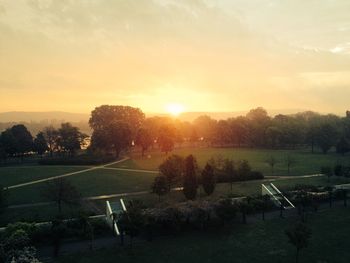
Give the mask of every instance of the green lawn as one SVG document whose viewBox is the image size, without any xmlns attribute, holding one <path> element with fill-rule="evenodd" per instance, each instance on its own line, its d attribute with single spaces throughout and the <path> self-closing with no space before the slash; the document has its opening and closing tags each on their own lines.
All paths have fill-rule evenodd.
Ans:
<svg viewBox="0 0 350 263">
<path fill-rule="evenodd" d="M 284 231 L 294 223 L 295 219 L 277 219 L 245 225 L 235 224 L 228 229 L 222 229 L 218 231 L 196 232 L 174 236 L 165 237 L 156 239 L 152 242 L 144 242 L 136 244 L 133 248 L 121 248 L 107 249 L 69 256 L 60 257 L 55 262 L 91 263 L 96 262 L 142 262 L 146 263 L 181 262 L 209 262 L 264 263 L 279 262 L 284 263 L 295 262 L 295 248 L 289 244 Z M 350 208 L 335 208 L 337 209 L 323 211 L 309 216 L 308 224 L 312 231 L 312 236 L 309 247 L 302 251 L 300 257 L 300 262 L 327 262 L 348 263 L 350 256 L 350 230 L 349 226 L 350 216 Z"/>
<path fill-rule="evenodd" d="M 271 175 L 271 169 L 266 161 L 270 156 L 274 156 L 278 161 L 275 167 L 274 175 L 287 175 L 287 167 L 285 163 L 285 159 L 288 154 L 295 159 L 296 163 L 291 169 L 291 175 L 302 175 L 319 173 L 321 166 L 332 166 L 337 163 L 350 164 L 350 160 L 349 156 L 342 156 L 335 153 L 330 153 L 326 155 L 319 153 L 312 154 L 309 150 L 268 150 L 246 149 L 220 148 L 184 148 L 182 149 L 176 149 L 171 153 L 186 156 L 193 153 L 202 168 L 211 157 L 220 155 L 225 158 L 231 158 L 235 160 L 248 160 L 252 166 L 254 170 L 262 171 L 266 175 Z M 115 167 L 140 169 L 153 170 L 157 170 L 159 165 L 166 157 L 164 154 L 158 151 L 150 152 L 148 157 L 142 158 L 139 153 L 132 153 L 132 159 L 125 162 L 113 165 Z"/>
<path fill-rule="evenodd" d="M 77 171 L 82 170 L 89 167 L 84 167 L 78 166 L 80 167 L 66 166 L 13 166 L 11 167 L 0 167 L 0 185 L 5 187 L 13 185 L 27 182 L 40 179 L 47 178 L 63 174 Z"/>
<path fill-rule="evenodd" d="M 66 178 L 70 182 L 76 187 L 83 197 L 102 195 L 119 193 L 140 191 L 145 190 L 149 190 L 155 175 L 147 173 L 122 171 L 102 169 L 96 169 L 98 170 L 89 171 L 84 173 L 71 176 Z M 42 193 L 47 185 L 46 181 L 42 183 L 35 184 L 9 190 L 9 204 L 15 204 L 32 203 L 46 201 L 48 201 L 43 198 Z"/>
</svg>

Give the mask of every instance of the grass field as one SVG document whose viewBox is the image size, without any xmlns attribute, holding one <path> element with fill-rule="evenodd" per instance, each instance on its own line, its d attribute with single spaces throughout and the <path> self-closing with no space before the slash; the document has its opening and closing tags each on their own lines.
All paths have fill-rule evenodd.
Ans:
<svg viewBox="0 0 350 263">
<path fill-rule="evenodd" d="M 283 151 L 236 149 L 201 148 L 197 149 L 179 149 L 173 152 L 184 156 L 191 153 L 197 156 L 199 164 L 202 166 L 210 157 L 220 154 L 224 157 L 229 157 L 237 160 L 242 159 L 246 159 L 250 161 L 254 169 L 265 171 L 270 171 L 268 165 L 264 162 L 267 157 L 272 155 L 281 160 L 281 164 L 277 165 L 275 175 L 285 175 L 286 171 L 282 160 L 287 154 L 291 154 L 297 161 L 296 165 L 292 169 L 292 173 L 297 175 L 317 173 L 320 167 L 326 165 L 332 165 L 337 162 L 348 163 L 349 156 L 341 157 L 334 154 L 324 155 L 298 151 Z M 149 191 L 152 183 L 156 175 L 151 173 L 102 169 L 98 169 L 67 177 L 67 178 L 78 190 L 83 197 L 113 194 L 128 192 Z M 75 167 L 69 166 L 13 166 L 13 167 L 0 167 L 0 184 L 7 186 L 50 177 L 80 170 L 88 168 L 84 166 Z M 8 203 L 11 205 L 33 203 L 47 201 L 42 194 L 46 186 L 45 182 L 9 190 Z M 158 165 L 165 157 L 158 152 L 151 154 L 151 158 L 142 159 L 138 154 L 134 154 L 131 159 L 117 165 L 115 167 L 123 168 L 155 170 Z M 305 178 L 296 178 L 291 179 L 276 179 L 275 184 L 283 190 L 294 187 L 297 184 L 311 184 L 321 186 L 329 185 L 326 177 Z M 234 184 L 232 192 L 234 196 L 240 196 L 261 194 L 261 181 L 252 181 L 250 182 L 239 182 Z M 230 187 L 226 184 L 218 184 L 213 196 L 211 198 L 226 197 L 230 192 Z M 176 192 L 162 198 L 164 202 L 173 202 L 184 201 L 184 195 L 180 192 Z M 37 218 L 41 219 L 47 217 L 42 213 L 46 209 L 38 210 L 33 209 L 31 214 L 28 208 L 28 213 L 23 213 L 22 218 Z M 147 204 L 152 205 L 158 202 L 158 197 L 152 194 L 145 194 L 145 195 L 134 197 L 141 199 Z M 339 178 L 333 177 L 330 184 L 338 184 L 350 182 L 350 178 Z M 12 216 L 6 215 L 0 217 L 0 222 L 6 222 Z M 21 216 L 15 212 L 11 212 L 15 216 L 11 219 Z M 202 194 L 202 198 L 207 198 Z M 103 201 L 101 209 L 104 205 Z"/>
<path fill-rule="evenodd" d="M 248 160 L 254 170 L 262 171 L 266 175 L 271 175 L 271 169 L 266 162 L 267 159 L 272 156 L 278 160 L 274 170 L 274 175 L 288 175 L 287 168 L 285 161 L 286 156 L 290 155 L 296 161 L 295 165 L 291 168 L 290 175 L 302 175 L 319 173 L 322 166 L 332 166 L 337 163 L 341 163 L 350 165 L 350 156 L 344 156 L 334 153 L 330 153 L 326 155 L 319 153 L 312 154 L 309 150 L 270 150 L 248 149 L 216 148 L 185 148 L 181 149 L 175 149 L 171 154 L 177 154 L 182 156 L 186 156 L 192 154 L 196 157 L 199 165 L 203 167 L 210 158 L 220 155 L 225 158 L 231 158 L 234 160 Z M 157 151 L 148 153 L 149 157 L 141 158 L 140 153 L 134 153 L 131 160 L 118 164 L 112 165 L 112 167 L 130 168 L 152 170 L 157 170 L 159 165 L 166 157 L 164 154 Z"/>
<path fill-rule="evenodd" d="M 264 263 L 279 262 L 284 263 L 295 262 L 295 248 L 289 244 L 284 231 L 294 223 L 296 219 L 277 219 L 245 225 L 236 224 L 228 229 L 223 229 L 218 232 L 210 231 L 203 233 L 194 232 L 187 234 L 156 239 L 152 242 L 137 243 L 133 248 L 116 248 L 58 258 L 55 262 L 73 262 L 77 263 L 104 262 L 142 262 L 146 263 L 179 262 L 211 262 Z M 300 262 L 330 262 L 345 263 L 349 262 L 350 254 L 349 248 L 350 244 L 350 230 L 348 226 L 350 219 L 350 208 L 337 208 L 310 215 L 307 223 L 312 230 L 312 235 L 309 247 L 302 251 L 300 257 Z"/>
<path fill-rule="evenodd" d="M 56 176 L 61 174 L 73 172 L 81 170 L 88 168 L 80 166 L 79 167 L 67 166 L 12 166 L 10 167 L 0 167 L 0 185 L 5 187 L 18 184 L 40 179 Z"/>
</svg>

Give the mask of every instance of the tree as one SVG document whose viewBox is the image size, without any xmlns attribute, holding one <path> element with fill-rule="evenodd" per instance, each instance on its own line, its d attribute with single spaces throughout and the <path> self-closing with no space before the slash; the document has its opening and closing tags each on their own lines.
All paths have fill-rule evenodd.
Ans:
<svg viewBox="0 0 350 263">
<path fill-rule="evenodd" d="M 186 198 L 190 200 L 194 200 L 196 198 L 198 185 L 197 178 L 196 174 L 197 166 L 196 160 L 193 155 L 190 155 L 185 158 L 184 165 L 184 170 L 183 187 L 183 191 Z"/>
<path fill-rule="evenodd" d="M 128 149 L 131 145 L 132 142 L 131 131 L 128 124 L 124 122 L 118 121 L 111 124 L 104 129 L 106 130 L 100 130 L 94 131 L 92 138 L 92 146 L 96 148 L 103 149 L 106 151 L 112 150 L 115 154 L 116 158 L 120 157 L 120 153 L 124 150 Z"/>
<path fill-rule="evenodd" d="M 138 108 L 128 106 L 114 105 L 103 105 L 98 107 L 97 107 L 91 112 L 91 116 L 89 120 L 89 124 L 91 128 L 92 128 L 94 132 L 96 131 L 108 129 L 111 124 L 117 122 L 123 122 L 128 124 L 130 129 L 132 139 L 134 139 L 138 130 L 141 126 L 145 118 L 145 114 Z"/>
<path fill-rule="evenodd" d="M 103 105 L 98 107 L 97 107 L 92 111 L 89 123 L 90 126 L 93 130 L 91 141 L 92 147 L 106 151 L 113 150 L 115 153 L 116 157 L 119 157 L 120 152 L 128 148 L 133 140 L 135 141 L 136 134 L 145 119 L 145 115 L 140 109 L 127 106 L 117 106 Z"/>
<path fill-rule="evenodd" d="M 323 153 L 326 154 L 331 148 L 331 147 L 335 145 L 338 139 L 338 132 L 336 128 L 332 125 L 328 123 L 325 123 L 318 128 L 316 132 L 315 140 L 316 144 L 320 147 Z"/>
<path fill-rule="evenodd" d="M 59 214 L 61 214 L 62 210 L 62 205 L 65 204 L 77 204 L 79 200 L 80 196 L 80 195 L 77 190 L 67 179 L 63 178 L 59 178 L 49 181 L 47 184 L 46 189 L 44 189 L 43 196 L 47 199 L 57 204 Z"/>
<path fill-rule="evenodd" d="M 80 132 L 78 128 L 73 126 L 69 123 L 63 123 L 62 122 L 61 127 L 58 131 L 58 135 L 59 135 L 57 142 L 58 146 L 63 150 L 66 151 L 72 155 L 78 150 L 80 150 L 83 141 L 87 136 Z"/>
<path fill-rule="evenodd" d="M 163 125 L 159 130 L 159 134 L 158 139 L 157 141 L 159 145 L 162 152 L 166 152 L 165 153 L 167 156 L 168 152 L 172 151 L 174 147 L 175 137 L 176 139 L 176 133 L 175 128 L 170 125 Z"/>
<path fill-rule="evenodd" d="M 48 145 L 49 151 L 50 151 L 50 155 L 51 157 L 53 156 L 53 152 L 57 149 L 58 132 L 53 126 L 49 126 L 45 128 L 43 132 L 44 136 L 45 139 Z"/>
<path fill-rule="evenodd" d="M 38 153 L 38 155 L 42 156 L 48 149 L 49 151 L 48 145 L 43 132 L 39 132 L 34 140 L 33 144 L 34 151 Z"/>
<path fill-rule="evenodd" d="M 274 175 L 274 169 L 275 165 L 279 162 L 278 161 L 274 156 L 270 156 L 266 161 L 266 163 L 270 166 L 271 170 L 271 174 Z"/>
<path fill-rule="evenodd" d="M 336 149 L 337 153 L 342 154 L 343 156 L 348 152 L 350 151 L 350 143 L 348 139 L 343 136 L 339 141 L 336 146 Z"/>
<path fill-rule="evenodd" d="M 25 126 L 21 124 L 17 125 L 15 125 L 11 128 L 11 132 L 15 139 L 16 145 L 16 153 L 20 155 L 22 159 L 24 155 L 24 154 L 32 150 L 33 148 L 33 138 L 32 136 Z"/>
<path fill-rule="evenodd" d="M 209 164 L 207 163 L 204 169 L 201 174 L 201 181 L 203 188 L 205 192 L 208 196 L 212 194 L 214 192 L 215 186 L 215 176 L 213 167 Z"/>
<path fill-rule="evenodd" d="M 184 169 L 184 161 L 182 157 L 177 155 L 172 155 L 166 159 L 159 167 L 159 172 L 167 178 L 168 186 L 169 190 L 176 180 L 179 180 L 182 176 Z"/>
<path fill-rule="evenodd" d="M 300 251 L 308 246 L 309 240 L 311 236 L 311 231 L 306 225 L 302 223 L 298 223 L 298 224 L 285 232 L 288 238 L 289 243 L 293 245 L 296 249 L 296 263 L 300 262 L 299 261 L 299 255 Z"/>
<path fill-rule="evenodd" d="M 200 138 L 201 136 L 205 142 L 211 142 L 213 138 L 215 132 L 215 128 L 217 123 L 217 121 L 206 115 L 201 115 L 203 116 L 200 116 L 193 121 L 194 128 L 195 128 Z"/>
<path fill-rule="evenodd" d="M 0 142 L 1 140 L 1 147 L 5 158 L 8 156 L 13 156 L 17 151 L 17 143 L 16 139 L 13 134 L 11 130 L 12 129 L 7 129 L 1 133 Z"/>
<path fill-rule="evenodd" d="M 144 158 L 144 154 L 153 143 L 153 140 L 150 133 L 147 129 L 143 128 L 140 128 L 137 133 L 136 137 L 135 144 L 141 147 L 142 158 L 143 156 Z"/>
<path fill-rule="evenodd" d="M 290 155 L 288 154 L 285 159 L 285 162 L 287 166 L 288 174 L 289 176 L 290 174 L 290 170 L 292 166 L 296 164 L 296 160 Z"/>
<path fill-rule="evenodd" d="M 230 190 L 232 195 L 233 187 L 233 183 L 235 179 L 236 175 L 237 177 L 237 172 L 234 165 L 234 161 L 229 159 L 225 159 L 223 165 L 223 170 L 225 174 L 229 179 L 230 185 Z"/>
<path fill-rule="evenodd" d="M 154 193 L 158 195 L 160 201 L 161 196 L 162 196 L 168 193 L 170 190 L 168 186 L 168 182 L 166 177 L 164 176 L 156 176 L 152 185 L 152 193 Z"/>
</svg>

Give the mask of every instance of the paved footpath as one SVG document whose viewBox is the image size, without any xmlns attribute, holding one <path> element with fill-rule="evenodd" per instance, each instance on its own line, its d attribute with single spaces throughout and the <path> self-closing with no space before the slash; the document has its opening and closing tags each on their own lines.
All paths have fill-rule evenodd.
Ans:
<svg viewBox="0 0 350 263">
<path fill-rule="evenodd" d="M 57 179 L 67 177 L 74 175 L 83 173 L 91 171 L 98 169 L 104 168 L 107 166 L 112 165 L 123 162 L 129 159 L 130 158 L 123 158 L 123 159 L 110 163 L 104 165 L 92 167 L 91 168 L 85 169 L 79 171 L 68 173 L 48 178 L 32 181 L 15 185 L 7 187 L 7 189 L 11 189 L 18 188 L 26 186 L 40 183 Z"/>
</svg>

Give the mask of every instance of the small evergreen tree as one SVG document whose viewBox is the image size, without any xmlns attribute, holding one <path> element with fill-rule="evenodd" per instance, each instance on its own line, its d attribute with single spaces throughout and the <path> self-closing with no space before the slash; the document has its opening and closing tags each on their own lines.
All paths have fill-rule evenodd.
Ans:
<svg viewBox="0 0 350 263">
<path fill-rule="evenodd" d="M 189 155 L 185 160 L 184 172 L 183 189 L 184 194 L 186 198 L 190 200 L 194 200 L 196 198 L 198 185 L 196 173 L 197 167 L 196 160 L 193 155 Z"/>
<path fill-rule="evenodd" d="M 212 194 L 214 192 L 215 186 L 215 176 L 213 167 L 207 163 L 201 175 L 201 181 L 203 188 L 205 192 L 208 196 Z"/>
</svg>

